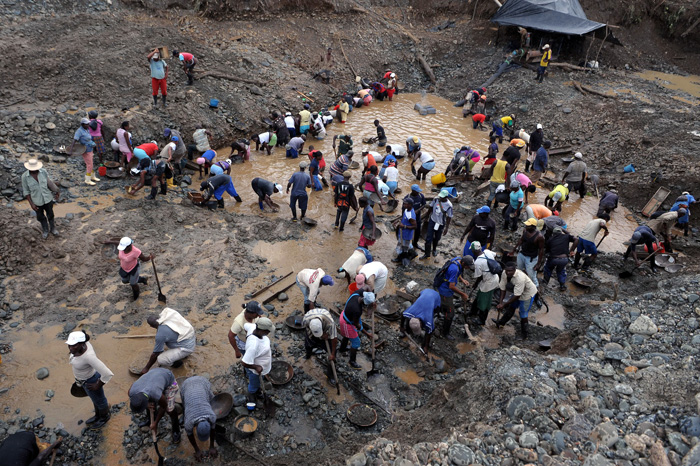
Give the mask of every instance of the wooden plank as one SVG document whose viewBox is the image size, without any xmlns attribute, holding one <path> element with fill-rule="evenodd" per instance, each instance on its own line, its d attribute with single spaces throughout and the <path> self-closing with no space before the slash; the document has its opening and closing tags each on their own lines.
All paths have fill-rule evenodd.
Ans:
<svg viewBox="0 0 700 466">
<path fill-rule="evenodd" d="M 286 278 L 294 272 L 292 271 L 291 271 L 280 278 L 274 281 L 268 285 L 259 289 L 250 295 L 253 297 L 255 297 L 272 287 L 274 285 L 278 283 Z"/>
<path fill-rule="evenodd" d="M 411 301 L 412 304 L 417 298 L 411 294 L 402 290 L 396 290 L 396 295 L 404 299 Z"/>
<path fill-rule="evenodd" d="M 282 281 L 278 281 L 273 288 L 266 290 L 265 294 L 261 295 L 258 299 L 263 303 L 261 304 L 266 304 L 276 299 L 278 295 L 287 290 L 291 287 L 296 283 L 296 276 L 288 276 Z"/>
<path fill-rule="evenodd" d="M 549 151 L 549 155 L 558 155 L 572 152 L 573 150 L 571 146 L 563 146 L 563 147 L 552 149 Z"/>
<path fill-rule="evenodd" d="M 642 215 L 649 217 L 659 208 L 670 194 L 670 190 L 665 187 L 660 187 L 656 192 L 653 197 L 649 200 L 645 206 L 642 211 Z"/>
<path fill-rule="evenodd" d="M 475 197 L 489 190 L 490 181 L 487 180 L 478 186 L 473 195 Z"/>
</svg>

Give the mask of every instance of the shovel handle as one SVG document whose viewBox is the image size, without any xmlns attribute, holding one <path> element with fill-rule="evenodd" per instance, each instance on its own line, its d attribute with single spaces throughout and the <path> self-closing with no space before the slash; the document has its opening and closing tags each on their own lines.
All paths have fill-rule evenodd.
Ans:
<svg viewBox="0 0 700 466">
<path fill-rule="evenodd" d="M 154 445 L 157 441 L 156 433 L 155 430 L 151 429 L 150 428 L 150 425 L 149 428 L 150 429 L 152 434 L 152 439 L 154 443 Z M 149 412 L 151 424 L 153 424 L 154 420 L 154 415 L 153 410 L 149 408 Z"/>
<path fill-rule="evenodd" d="M 161 289 L 157 272 L 156 266 L 154 260 L 154 258 L 151 258 L 152 267 L 153 267 L 154 274 L 159 290 L 160 293 L 161 291 Z"/>
<path fill-rule="evenodd" d="M 339 382 L 336 370 L 335 363 L 335 362 L 329 359 L 334 377 L 336 381 L 337 394 L 340 395 L 340 391 Z M 328 341 L 326 338 L 325 342 L 326 348 L 330 359 L 331 352 L 331 349 Z"/>
</svg>

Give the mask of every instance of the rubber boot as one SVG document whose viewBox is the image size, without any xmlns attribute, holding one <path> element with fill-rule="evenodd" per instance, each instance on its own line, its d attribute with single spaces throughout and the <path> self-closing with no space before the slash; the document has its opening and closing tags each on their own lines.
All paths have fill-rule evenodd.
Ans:
<svg viewBox="0 0 700 466">
<path fill-rule="evenodd" d="M 108 422 L 111 417 L 109 406 L 98 410 L 97 415 L 98 419 L 92 424 L 91 429 L 98 429 L 104 426 Z"/>
<path fill-rule="evenodd" d="M 95 174 L 94 170 L 92 173 L 91 171 L 91 180 L 95 182 L 99 182 L 100 180 Z"/>
<path fill-rule="evenodd" d="M 525 166 L 525 172 L 529 172 L 530 171 L 530 167 L 531 163 L 530 161 L 526 161 Z"/>
<path fill-rule="evenodd" d="M 217 199 L 217 205 L 218 207 L 223 209 L 225 206 L 224 201 L 223 199 L 219 199 L 218 201 Z"/>
<path fill-rule="evenodd" d="M 140 289 L 138 285 L 132 285 L 133 300 L 136 301 L 139 297 L 140 293 Z"/>
<path fill-rule="evenodd" d="M 167 108 L 167 96 L 163 95 L 162 94 L 162 99 L 164 109 L 166 106 Z"/>
<path fill-rule="evenodd" d="M 59 236 L 59 233 L 55 226 L 55 222 L 56 221 L 52 220 L 50 221 L 49 222 L 50 232 L 55 236 Z"/>
<path fill-rule="evenodd" d="M 147 284 L 147 277 L 139 277 L 138 282 L 140 284 L 148 285 Z"/>
<path fill-rule="evenodd" d="M 91 178 L 90 174 L 86 174 L 84 180 L 85 184 L 92 186 L 96 185 L 95 184 L 91 179 Z"/>
<path fill-rule="evenodd" d="M 241 197 L 240 196 L 236 196 L 233 198 L 237 201 L 235 202 L 241 203 L 242 201 Z"/>
<path fill-rule="evenodd" d="M 341 341 L 341 344 L 339 348 L 338 347 L 338 352 L 343 353 L 345 353 L 347 350 L 348 338 L 343 337 Z"/>
<path fill-rule="evenodd" d="M 40 222 L 42 227 L 42 237 L 43 239 L 47 239 L 49 234 L 49 225 L 47 220 L 45 219 Z"/>
<path fill-rule="evenodd" d="M 529 328 L 528 318 L 521 318 L 521 335 L 523 340 L 527 339 L 528 337 L 528 326 Z"/>
<path fill-rule="evenodd" d="M 578 269 L 579 267 L 581 256 L 581 254 L 577 252 L 574 260 L 573 267 L 574 269 Z"/>
<path fill-rule="evenodd" d="M 478 314 L 478 318 L 480 325 L 484 326 L 486 323 L 488 317 L 489 309 L 485 309 L 487 310 L 479 310 Z"/>
<path fill-rule="evenodd" d="M 361 366 L 356 362 L 357 350 L 358 349 L 351 348 L 350 351 L 349 362 L 349 366 L 353 369 L 357 370 L 361 369 Z"/>
<path fill-rule="evenodd" d="M 310 309 L 311 304 L 309 303 L 304 303 L 304 313 L 306 314 Z"/>
<path fill-rule="evenodd" d="M 181 439 L 181 434 L 179 422 L 178 417 L 175 410 L 171 415 L 172 432 L 171 435 L 171 444 L 179 444 Z"/>
<path fill-rule="evenodd" d="M 405 257 L 405 253 L 403 252 L 402 252 L 395 258 L 394 258 L 390 260 L 394 263 L 401 263 L 404 257 Z"/>
<path fill-rule="evenodd" d="M 167 195 L 167 183 L 161 183 L 160 188 L 160 194 L 163 195 Z"/>
<path fill-rule="evenodd" d="M 445 319 L 443 323 L 442 336 L 446 339 L 451 341 L 455 339 L 454 337 L 450 335 L 450 331 L 452 323 L 452 320 L 449 320 Z"/>
<path fill-rule="evenodd" d="M 432 244 L 426 241 L 425 246 L 425 250 L 424 254 L 420 259 L 422 260 L 430 258 L 431 254 Z"/>
<path fill-rule="evenodd" d="M 94 415 L 86 420 L 85 419 L 85 424 L 88 425 L 95 423 L 99 418 L 99 416 L 97 408 L 95 408 L 95 412 Z"/>
<path fill-rule="evenodd" d="M 151 200 L 155 200 L 158 190 L 158 188 L 157 187 L 153 187 L 152 186 L 151 191 L 150 195 L 145 199 Z"/>
<path fill-rule="evenodd" d="M 157 95 L 153 95 L 153 104 L 154 108 L 157 107 L 158 97 Z"/>
</svg>

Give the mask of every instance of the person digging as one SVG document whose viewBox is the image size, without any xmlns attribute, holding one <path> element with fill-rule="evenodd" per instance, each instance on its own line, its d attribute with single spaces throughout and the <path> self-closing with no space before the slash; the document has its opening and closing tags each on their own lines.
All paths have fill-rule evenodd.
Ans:
<svg viewBox="0 0 700 466">
<path fill-rule="evenodd" d="M 339 323 L 340 333 L 342 337 L 341 344 L 339 350 L 342 353 L 346 352 L 348 343 L 350 343 L 349 357 L 349 361 L 348 365 L 353 369 L 358 370 L 362 368 L 356 361 L 357 353 L 361 346 L 360 333 L 363 329 L 362 321 L 361 317 L 364 310 L 370 308 L 375 303 L 376 299 L 375 294 L 368 291 L 358 290 L 351 295 L 346 302 L 344 309 L 340 316 Z M 370 332 L 370 343 L 374 344 L 373 336 Z"/>
<path fill-rule="evenodd" d="M 139 423 L 138 428 L 148 426 L 157 435 L 158 425 L 163 416 L 167 412 L 170 418 L 172 431 L 171 438 L 171 444 L 179 444 L 181 439 L 180 425 L 175 407 L 175 398 L 179 390 L 175 377 L 170 370 L 163 368 L 155 368 L 142 376 L 131 385 L 128 394 L 132 413 L 141 413 L 148 409 L 155 414 L 153 422 L 148 417 Z"/>
<path fill-rule="evenodd" d="M 303 326 L 306 329 L 304 342 L 305 350 L 305 359 L 309 360 L 313 353 L 319 354 L 327 352 L 326 343 L 329 342 L 330 352 L 328 359 L 329 361 L 325 369 L 325 374 L 332 386 L 336 386 L 337 382 L 333 374 L 331 363 L 336 360 L 336 351 L 338 339 L 335 323 L 329 311 L 325 309 L 316 308 L 311 310 L 306 313 L 302 321 Z"/>
<path fill-rule="evenodd" d="M 133 240 L 128 237 L 123 237 L 120 241 L 117 247 L 120 264 L 119 274 L 123 283 L 129 283 L 132 289 L 134 302 L 138 299 L 140 292 L 139 284 L 147 285 L 147 277 L 140 277 L 140 265 L 139 261 L 149 261 L 155 258 L 153 254 L 147 256 L 139 249 L 133 246 Z"/>
<path fill-rule="evenodd" d="M 427 355 L 434 328 L 434 314 L 440 310 L 441 304 L 441 298 L 438 292 L 429 288 L 425 288 L 420 294 L 416 301 L 407 309 L 403 313 L 401 318 L 400 333 L 401 338 L 406 337 L 406 333 L 410 329 L 413 335 L 417 337 L 424 335 L 422 349 Z"/>
<path fill-rule="evenodd" d="M 202 461 L 206 455 L 212 459 L 218 457 L 218 451 L 215 445 L 215 436 L 211 434 L 215 427 L 217 418 L 211 404 L 214 397 L 209 380 L 200 376 L 192 376 L 183 381 L 180 388 L 184 415 L 184 429 L 190 443 L 195 451 L 194 456 L 196 461 Z M 195 437 L 195 430 L 197 438 L 200 442 L 209 442 L 209 450 L 200 450 Z"/>
<path fill-rule="evenodd" d="M 203 204 L 207 204 L 212 196 L 216 199 L 218 208 L 224 208 L 225 204 L 223 198 L 224 191 L 232 197 L 239 203 L 243 201 L 236 191 L 231 176 L 224 174 L 218 174 L 220 175 L 213 176 L 201 183 L 200 190 L 204 192 L 203 199 Z"/>
<path fill-rule="evenodd" d="M 525 272 L 518 270 L 515 263 L 511 262 L 505 265 L 504 271 L 501 275 L 499 286 L 501 290 L 499 302 L 497 309 L 499 312 L 504 311 L 503 316 L 498 320 L 492 319 L 498 329 L 502 327 L 513 317 L 516 309 L 518 309 L 521 322 L 521 334 L 523 339 L 527 339 L 528 333 L 528 318 L 529 312 L 532 307 L 537 290 L 535 285 Z M 512 294 L 508 300 L 505 300 L 507 292 Z"/>
<path fill-rule="evenodd" d="M 317 269 L 304 269 L 299 272 L 296 277 L 296 283 L 302 292 L 304 299 L 304 312 L 306 313 L 313 308 L 317 307 L 316 302 L 321 286 L 333 286 L 335 283 L 331 276 L 326 274 L 321 268 Z"/>
<path fill-rule="evenodd" d="M 147 373 L 156 361 L 161 366 L 180 368 L 183 364 L 182 360 L 194 352 L 196 344 L 195 332 L 193 326 L 177 311 L 171 308 L 166 307 L 158 316 L 154 315 L 148 316 L 147 321 L 148 325 L 156 330 L 155 343 L 152 353 L 145 367 L 142 369 L 141 374 Z"/>
</svg>

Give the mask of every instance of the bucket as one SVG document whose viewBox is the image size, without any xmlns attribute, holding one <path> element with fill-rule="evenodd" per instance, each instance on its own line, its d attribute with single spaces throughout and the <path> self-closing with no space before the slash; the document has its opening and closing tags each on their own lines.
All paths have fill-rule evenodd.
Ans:
<svg viewBox="0 0 700 466">
<path fill-rule="evenodd" d="M 448 192 L 448 197 L 452 199 L 456 199 L 458 197 L 458 193 L 456 188 L 454 187 L 447 187 L 442 189 Z"/>
<path fill-rule="evenodd" d="M 357 283 L 353 282 L 348 286 L 348 290 L 352 293 L 356 292 L 358 290 L 358 286 Z"/>
<path fill-rule="evenodd" d="M 431 177 L 431 181 L 433 185 L 437 185 L 445 183 L 446 179 L 446 177 L 444 173 L 441 173 L 434 175 Z"/>
<path fill-rule="evenodd" d="M 211 99 L 209 104 L 210 108 L 218 108 L 219 102 L 219 100 L 215 99 Z"/>
<path fill-rule="evenodd" d="M 633 164 L 629 164 L 623 168 L 624 173 L 633 173 L 635 172 L 635 168 L 634 168 Z"/>
<path fill-rule="evenodd" d="M 107 171 L 107 167 L 105 166 L 101 166 L 98 168 L 98 172 L 99 176 L 106 176 Z"/>
</svg>

